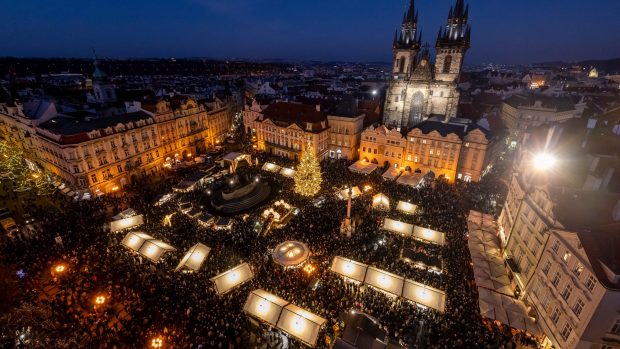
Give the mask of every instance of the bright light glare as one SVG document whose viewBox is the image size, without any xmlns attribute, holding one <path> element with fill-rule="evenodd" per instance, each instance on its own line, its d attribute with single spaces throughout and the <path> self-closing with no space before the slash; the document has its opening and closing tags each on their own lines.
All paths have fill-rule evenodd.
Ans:
<svg viewBox="0 0 620 349">
<path fill-rule="evenodd" d="M 538 170 L 542 171 L 547 170 L 554 166 L 556 162 L 557 161 L 555 157 L 547 153 L 539 153 L 541 154 L 537 154 L 534 158 L 533 164 L 535 169 Z"/>
</svg>

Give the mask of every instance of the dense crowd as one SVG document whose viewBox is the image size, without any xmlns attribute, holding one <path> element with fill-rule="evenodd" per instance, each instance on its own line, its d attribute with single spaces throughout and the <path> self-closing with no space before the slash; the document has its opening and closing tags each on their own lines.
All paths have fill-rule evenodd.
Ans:
<svg viewBox="0 0 620 349">
<path fill-rule="evenodd" d="M 31 239 L 11 239 L 2 244 L 2 264 L 24 273 L 17 286 L 26 291 L 13 313 L 21 315 L 19 320 L 8 323 L 6 315 L 0 324 L 3 343 L 14 343 L 15 331 L 31 326 L 31 345 L 36 347 L 145 348 L 154 337 L 179 348 L 244 348 L 279 347 L 284 337 L 244 315 L 241 309 L 251 289 L 262 288 L 327 319 L 316 346 L 327 347 L 342 330 L 342 313 L 356 308 L 379 319 L 393 341 L 410 348 L 514 348 L 514 342 L 528 343 L 529 339 L 520 334 L 516 336 L 508 329 L 481 319 L 466 240 L 467 186 L 453 186 L 439 180 L 430 180 L 422 188 L 413 188 L 382 180 L 378 175 L 363 176 L 348 172 L 345 162 L 324 163 L 322 201 L 300 198 L 292 192 L 292 180 L 251 167 L 240 169 L 253 176 L 259 175 L 272 186 L 272 197 L 264 204 L 243 215 L 235 216 L 233 230 L 218 230 L 198 224 L 196 220 L 180 213 L 174 215 L 170 226 L 162 224 L 163 217 L 176 211 L 179 200 L 189 201 L 206 208 L 210 200 L 208 188 L 202 187 L 161 206 L 152 205 L 157 195 L 168 192 L 177 178 L 139 185 L 121 197 L 105 197 L 90 201 L 68 202 L 60 197 L 55 198 L 53 207 L 44 207 L 35 201 L 25 203 L 30 213 L 38 219 L 42 232 Z M 447 298 L 445 313 L 420 308 L 410 302 L 394 298 L 376 290 L 347 282 L 328 270 L 332 259 L 338 255 L 360 261 L 445 291 Z M 176 247 L 177 251 L 169 254 L 157 265 L 121 247 L 120 242 L 124 235 L 108 233 L 106 224 L 112 216 L 128 206 L 145 215 L 145 224 L 139 229 Z M 299 269 L 285 269 L 271 260 L 271 248 L 288 239 L 305 242 L 313 253 L 310 262 L 317 267 L 311 274 Z M 379 229 L 385 216 L 446 232 L 446 245 L 442 247 L 391 234 Z M 283 199 L 301 211 L 284 227 L 260 236 L 256 225 L 262 211 L 273 201 Z M 210 278 L 241 263 L 248 262 L 256 275 L 252 280 L 221 297 L 214 291 Z M 356 226 L 355 233 L 349 238 L 340 233 L 341 222 L 346 214 L 346 203 L 334 195 L 339 188 L 351 185 L 371 185 L 372 190 L 353 201 L 353 220 Z M 187 249 L 199 241 L 212 248 L 210 254 L 199 273 L 185 273 L 173 271 Z M 372 209 L 370 193 L 386 194 L 392 201 L 407 200 L 420 206 L 414 215 Z M 400 258 L 403 247 L 414 249 L 421 260 L 408 262 Z M 441 273 L 422 268 L 414 262 L 441 265 Z M 94 298 L 99 295 L 106 296 L 105 304 L 95 307 Z M 50 272 L 60 263 L 68 267 L 62 274 Z M 292 346 L 302 346 L 292 340 Z"/>
</svg>

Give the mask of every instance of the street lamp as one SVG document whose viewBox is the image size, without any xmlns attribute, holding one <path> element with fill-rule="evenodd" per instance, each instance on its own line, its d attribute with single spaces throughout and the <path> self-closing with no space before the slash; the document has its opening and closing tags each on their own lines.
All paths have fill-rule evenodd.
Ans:
<svg viewBox="0 0 620 349">
<path fill-rule="evenodd" d="M 101 305 L 104 304 L 106 300 L 105 296 L 101 295 L 100 295 L 96 297 L 95 302 L 97 305 Z"/>
<path fill-rule="evenodd" d="M 552 155 L 548 153 L 539 153 L 534 156 L 533 163 L 534 168 L 539 171 L 545 171 L 553 167 L 557 161 L 557 159 Z"/>
<path fill-rule="evenodd" d="M 158 338 L 153 338 L 151 342 L 151 347 L 154 348 L 161 348 L 163 345 L 163 339 L 160 337 L 156 337 Z"/>
</svg>

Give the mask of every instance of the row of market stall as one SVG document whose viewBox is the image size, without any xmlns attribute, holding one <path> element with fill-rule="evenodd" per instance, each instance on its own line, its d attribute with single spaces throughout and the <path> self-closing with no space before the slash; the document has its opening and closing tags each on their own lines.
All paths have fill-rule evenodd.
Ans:
<svg viewBox="0 0 620 349">
<path fill-rule="evenodd" d="M 382 175 L 383 178 L 387 180 L 393 180 L 400 184 L 416 187 L 422 184 L 425 176 L 420 172 L 414 172 L 405 170 L 399 167 L 389 167 Z M 349 166 L 349 170 L 352 172 L 361 174 L 368 175 L 377 170 L 378 166 L 377 164 L 370 162 L 364 159 L 362 159 Z"/>
<path fill-rule="evenodd" d="M 445 233 L 435 230 L 403 222 L 388 218 L 385 218 L 381 229 L 407 237 L 409 237 L 423 241 L 443 246 L 445 243 Z"/>
<path fill-rule="evenodd" d="M 315 347 L 318 339 L 320 330 L 327 320 L 319 316 L 290 302 L 261 289 L 256 289 L 249 294 L 243 309 L 245 313 L 272 327 L 276 328 L 286 333 L 299 340 L 310 347 Z"/>
<path fill-rule="evenodd" d="M 262 170 L 272 173 L 279 173 L 284 176 L 289 178 L 293 178 L 293 175 L 294 177 L 296 171 L 291 168 L 282 167 L 272 163 L 267 162 L 262 165 Z"/>
<path fill-rule="evenodd" d="M 391 203 L 390 198 L 386 195 L 382 193 L 378 193 L 372 197 L 372 205 L 373 209 L 378 209 L 387 211 L 391 210 Z M 355 186 L 351 188 L 346 188 L 339 191 L 337 195 L 342 200 L 348 200 L 350 192 L 352 200 L 362 195 L 362 192 L 358 186 Z M 397 202 L 396 210 L 406 214 L 413 214 L 418 210 L 418 206 L 409 202 L 403 201 L 401 200 Z"/>
<path fill-rule="evenodd" d="M 330 270 L 342 276 L 347 280 L 371 286 L 382 291 L 397 297 L 402 297 L 423 307 L 428 307 L 444 313 L 446 300 L 445 292 L 414 281 L 353 260 L 338 256 L 331 263 Z"/>
<path fill-rule="evenodd" d="M 471 255 L 475 281 L 477 286 L 479 301 L 479 309 L 482 317 L 502 323 L 516 329 L 525 331 L 536 336 L 541 335 L 541 331 L 533 318 L 529 316 L 526 305 L 520 300 L 515 298 L 510 279 L 502 255 L 498 237 L 496 224 L 492 216 L 474 211 L 470 211 L 467 224 L 469 232 L 468 237 L 468 246 Z"/>
</svg>

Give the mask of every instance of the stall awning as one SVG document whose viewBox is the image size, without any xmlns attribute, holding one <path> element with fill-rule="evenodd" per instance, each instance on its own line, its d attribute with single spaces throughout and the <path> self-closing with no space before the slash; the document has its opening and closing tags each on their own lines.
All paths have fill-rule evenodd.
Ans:
<svg viewBox="0 0 620 349">
<path fill-rule="evenodd" d="M 347 188 L 345 188 L 338 193 L 338 196 L 343 200 L 348 200 L 349 194 L 349 189 Z M 358 186 L 354 186 L 351 190 L 352 191 L 351 198 L 354 199 L 361 195 L 361 192 Z"/>
<path fill-rule="evenodd" d="M 296 171 L 290 168 L 283 168 L 280 170 L 280 174 L 286 177 L 291 178 L 294 176 Z"/>
<path fill-rule="evenodd" d="M 311 347 L 315 346 L 317 341 L 319 332 L 321 328 L 326 321 L 325 319 L 293 304 L 289 304 L 283 309 L 277 324 L 277 327 Z"/>
<path fill-rule="evenodd" d="M 201 243 L 197 243 L 188 250 L 188 251 L 175 269 L 177 271 L 183 268 L 186 268 L 193 271 L 198 271 L 208 256 L 211 249 L 207 246 Z"/>
<path fill-rule="evenodd" d="M 281 167 L 272 163 L 267 162 L 262 166 L 262 170 L 270 172 L 275 173 L 279 171 Z"/>
<path fill-rule="evenodd" d="M 422 182 L 424 175 L 420 173 L 418 173 L 406 171 L 407 172 L 402 173 L 398 179 L 396 181 L 397 183 L 410 186 L 415 187 L 419 186 Z"/>
<path fill-rule="evenodd" d="M 372 207 L 376 209 L 389 210 L 390 208 L 390 201 L 388 197 L 384 194 L 383 193 L 379 193 L 373 196 L 372 204 Z"/>
<path fill-rule="evenodd" d="M 367 175 L 371 173 L 376 170 L 378 165 L 362 159 L 349 166 L 349 170 L 353 172 Z"/>
<path fill-rule="evenodd" d="M 364 282 L 364 281 L 368 267 L 367 265 L 342 257 L 336 256 L 333 261 L 331 265 L 330 270 L 336 273 L 353 280 L 360 282 Z"/>
<path fill-rule="evenodd" d="M 445 303 L 446 299 L 445 292 L 422 284 L 411 280 L 405 280 L 405 283 L 402 297 L 421 305 L 432 308 L 441 312 L 445 312 Z"/>
<path fill-rule="evenodd" d="M 411 203 L 403 201 L 399 201 L 396 208 L 399 211 L 408 214 L 413 214 L 415 213 L 417 209 L 417 205 L 415 205 Z"/>
<path fill-rule="evenodd" d="M 117 232 L 122 230 L 136 227 L 142 225 L 144 222 L 143 215 L 136 215 L 127 218 L 123 218 L 110 222 L 110 228 L 111 232 Z"/>
<path fill-rule="evenodd" d="M 479 302 L 479 308 L 481 316 L 492 320 L 496 320 L 504 324 L 516 329 L 528 332 L 533 335 L 538 336 L 543 335 L 539 327 L 532 318 L 528 316 L 525 304 L 520 300 L 479 287 L 478 286 Z"/>
<path fill-rule="evenodd" d="M 404 278 L 385 271 L 379 269 L 374 267 L 369 266 L 365 278 L 364 283 L 394 295 L 397 296 L 401 296 L 403 291 L 404 282 Z"/>
<path fill-rule="evenodd" d="M 159 240 L 146 240 L 142 245 L 138 251 L 142 255 L 156 264 L 166 252 L 177 250 L 172 246 Z"/>
<path fill-rule="evenodd" d="M 440 245 L 445 245 L 445 233 L 441 232 L 428 228 L 421 227 L 416 225 L 413 230 L 413 237 L 419 239 L 423 240 Z"/>
<path fill-rule="evenodd" d="M 224 294 L 228 292 L 234 288 L 248 281 L 253 277 L 253 273 L 250 267 L 247 263 L 243 263 L 210 279 L 214 282 L 215 289 L 218 294 Z"/>
<path fill-rule="evenodd" d="M 414 225 L 395 220 L 387 218 L 385 218 L 382 228 L 385 230 L 395 233 L 400 234 L 407 237 L 411 236 L 413 231 Z"/>
<path fill-rule="evenodd" d="M 384 179 L 391 180 L 396 180 L 403 172 L 403 170 L 399 168 L 391 167 L 386 171 L 384 172 L 382 176 Z"/>
<path fill-rule="evenodd" d="M 244 312 L 274 327 L 276 326 L 279 317 L 282 310 L 289 302 L 270 293 L 261 289 L 253 290 L 249 295 L 243 308 Z"/>
<path fill-rule="evenodd" d="M 142 232 L 129 232 L 121 242 L 122 245 L 136 252 L 139 250 L 145 241 L 155 239 L 149 235 Z"/>
</svg>

